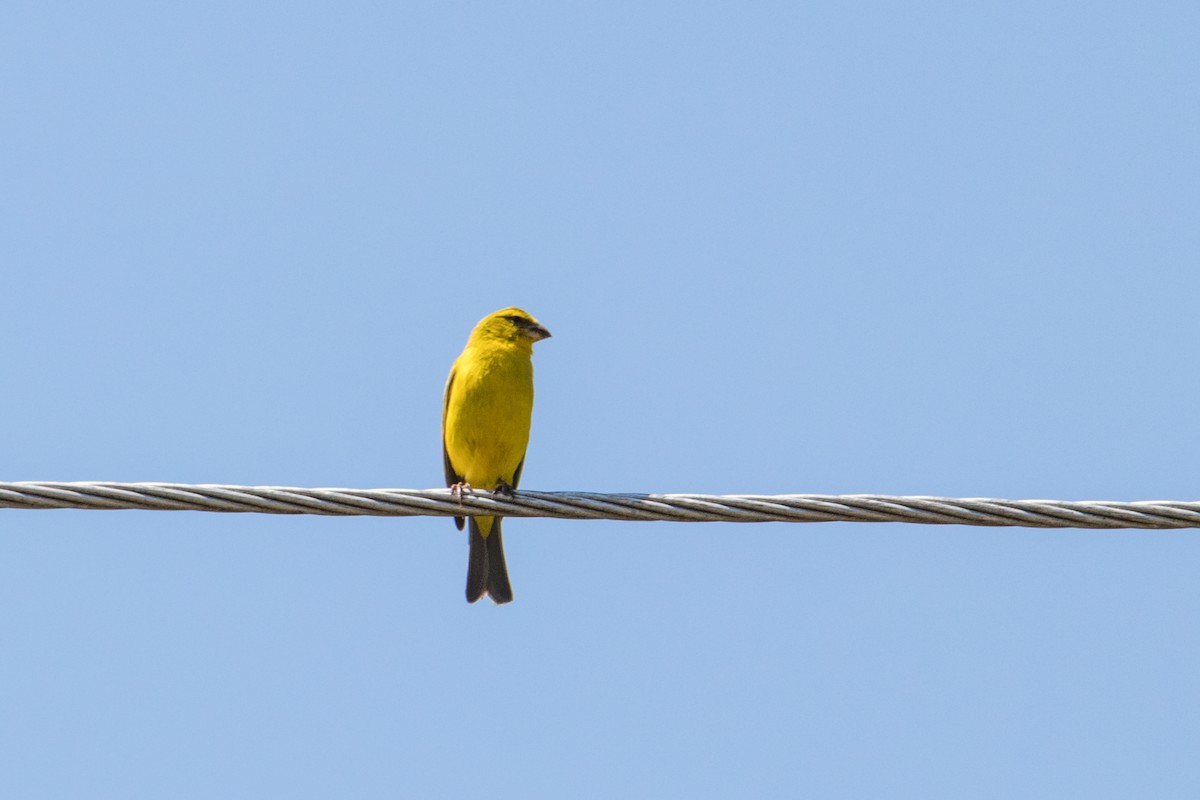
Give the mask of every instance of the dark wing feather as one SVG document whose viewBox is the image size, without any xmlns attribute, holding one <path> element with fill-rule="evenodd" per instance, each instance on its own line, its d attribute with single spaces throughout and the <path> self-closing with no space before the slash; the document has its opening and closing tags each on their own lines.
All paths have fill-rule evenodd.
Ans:
<svg viewBox="0 0 1200 800">
<path fill-rule="evenodd" d="M 524 456 L 514 472 L 511 488 L 515 489 L 518 487 L 524 464 Z"/>
<path fill-rule="evenodd" d="M 443 455 L 446 486 L 453 486 L 463 482 L 462 476 L 457 473 L 451 462 L 445 443 L 445 429 L 448 404 L 456 373 L 456 369 L 452 369 L 447 384 L 444 397 L 442 429 L 443 437 Z M 465 522 L 464 517 L 455 517 L 455 524 L 460 531 L 464 528 Z"/>
</svg>

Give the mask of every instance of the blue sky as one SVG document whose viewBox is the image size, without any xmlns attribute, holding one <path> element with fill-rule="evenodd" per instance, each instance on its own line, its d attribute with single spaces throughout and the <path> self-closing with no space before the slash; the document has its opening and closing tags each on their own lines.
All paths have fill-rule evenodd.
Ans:
<svg viewBox="0 0 1200 800">
<path fill-rule="evenodd" d="M 1122 500 L 1196 498 L 1200 232 L 1199 12 L 1195 3 L 754 3 L 74 4 L 10 2 L 0 14 L 0 225 L 4 359 L 0 478 L 428 488 L 442 483 L 438 425 L 443 381 L 474 322 L 514 303 L 534 313 L 555 335 L 536 349 L 537 405 L 523 485 L 534 490 L 883 493 Z M 505 537 L 517 601 L 503 608 L 463 602 L 466 540 L 446 519 L 353 519 L 141 512 L 0 511 L 0 795 L 28 797 L 1193 797 L 1199 792 L 1200 536 L 1187 532 L 1094 532 L 885 525 L 721 525 L 510 520 Z"/>
</svg>

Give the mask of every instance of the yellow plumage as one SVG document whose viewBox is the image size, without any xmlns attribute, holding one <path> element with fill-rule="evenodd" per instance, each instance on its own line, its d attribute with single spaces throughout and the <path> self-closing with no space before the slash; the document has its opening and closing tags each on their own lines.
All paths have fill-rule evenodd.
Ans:
<svg viewBox="0 0 1200 800">
<path fill-rule="evenodd" d="M 464 350 L 453 365 L 445 388 L 443 420 L 443 448 L 446 482 L 453 487 L 507 491 L 517 488 L 529 438 L 533 398 L 532 344 L 551 335 L 527 312 L 509 307 L 486 317 L 475 326 Z M 470 522 L 470 551 L 466 595 L 471 603 L 487 592 L 497 604 L 511 602 L 512 594 L 504 558 L 499 517 L 471 517 Z M 460 530 L 464 519 L 455 518 Z"/>
</svg>

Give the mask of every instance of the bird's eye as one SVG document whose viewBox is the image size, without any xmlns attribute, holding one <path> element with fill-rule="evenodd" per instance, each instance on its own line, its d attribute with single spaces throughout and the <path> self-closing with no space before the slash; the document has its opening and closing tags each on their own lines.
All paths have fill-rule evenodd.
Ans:
<svg viewBox="0 0 1200 800">
<path fill-rule="evenodd" d="M 512 315 L 507 315 L 503 318 L 514 324 L 520 326 L 524 326 L 528 324 L 524 318 L 518 316 Z"/>
</svg>

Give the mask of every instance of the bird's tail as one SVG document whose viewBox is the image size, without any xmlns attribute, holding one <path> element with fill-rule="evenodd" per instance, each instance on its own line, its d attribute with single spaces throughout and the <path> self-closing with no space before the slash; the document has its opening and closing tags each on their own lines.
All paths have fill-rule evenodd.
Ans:
<svg viewBox="0 0 1200 800">
<path fill-rule="evenodd" d="M 497 605 L 512 601 L 513 594 L 508 574 L 502 543 L 500 517 L 469 517 L 469 556 L 466 597 L 471 604 L 487 593 Z"/>
</svg>

